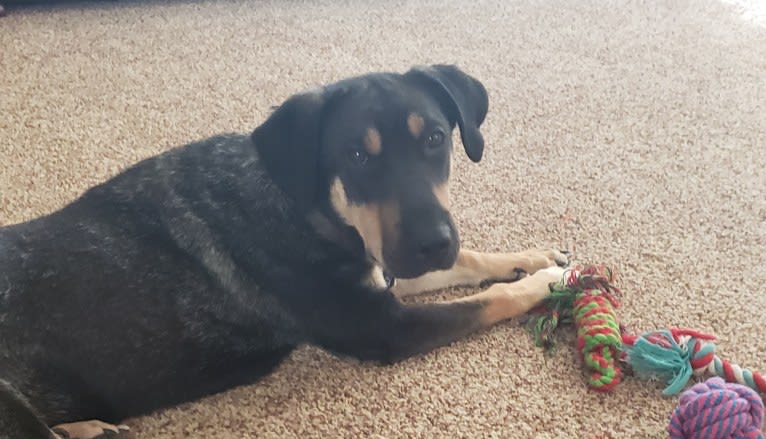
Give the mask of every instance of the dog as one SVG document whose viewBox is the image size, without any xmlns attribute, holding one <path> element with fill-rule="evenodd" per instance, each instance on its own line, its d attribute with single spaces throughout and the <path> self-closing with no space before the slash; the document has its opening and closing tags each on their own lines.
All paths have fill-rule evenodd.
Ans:
<svg viewBox="0 0 766 439">
<path fill-rule="evenodd" d="M 458 232 L 451 215 L 449 182 L 453 131 L 458 128 L 464 150 L 473 162 L 481 161 L 485 144 L 480 129 L 488 110 L 488 94 L 481 82 L 452 64 L 415 67 L 403 73 L 383 72 L 361 75 L 294 95 L 279 106 L 250 134 L 224 134 L 176 148 L 135 164 L 54 213 L 0 230 L 0 438 L 85 439 L 122 432 L 121 420 L 253 382 L 270 373 L 297 345 L 312 344 L 340 356 L 387 364 L 428 352 L 499 322 L 525 313 L 545 299 L 551 283 L 561 279 L 568 255 L 553 249 L 487 254 L 460 248 Z M 400 297 L 452 286 L 483 286 L 483 291 L 459 299 L 431 304 L 407 304 Z"/>
</svg>

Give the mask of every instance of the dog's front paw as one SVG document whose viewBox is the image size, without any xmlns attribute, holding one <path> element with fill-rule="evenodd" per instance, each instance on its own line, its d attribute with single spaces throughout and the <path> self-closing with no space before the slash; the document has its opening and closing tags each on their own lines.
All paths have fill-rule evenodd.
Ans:
<svg viewBox="0 0 766 439">
<path fill-rule="evenodd" d="M 515 267 L 524 271 L 530 275 L 547 268 L 552 267 L 565 267 L 569 264 L 568 252 L 551 249 L 535 249 L 524 251 L 519 254 L 521 257 L 519 267 Z"/>
<path fill-rule="evenodd" d="M 560 282 L 564 276 L 566 271 L 563 267 L 553 266 L 538 271 L 532 275 L 513 283 L 503 283 L 495 284 L 482 294 L 492 297 L 494 293 L 498 295 L 501 306 L 493 308 L 490 301 L 488 321 L 493 323 L 501 320 L 518 317 L 528 312 L 548 298 L 551 292 L 551 285 Z"/>
<path fill-rule="evenodd" d="M 520 280 L 550 267 L 563 267 L 567 266 L 569 262 L 568 253 L 552 249 L 537 249 L 516 253 L 497 253 L 486 255 L 487 268 L 481 281 L 480 285 L 485 286 L 492 283 L 499 282 L 512 282 Z"/>
<path fill-rule="evenodd" d="M 129 427 L 122 425 L 112 425 L 96 420 L 84 421 L 57 425 L 52 428 L 53 432 L 57 434 L 60 439 L 98 439 L 123 437 L 122 433 L 128 432 Z"/>
<path fill-rule="evenodd" d="M 550 293 L 551 285 L 556 284 L 563 281 L 566 268 L 555 265 L 539 270 L 524 280 L 525 286 L 531 291 L 538 295 L 541 300 L 547 297 Z"/>
</svg>

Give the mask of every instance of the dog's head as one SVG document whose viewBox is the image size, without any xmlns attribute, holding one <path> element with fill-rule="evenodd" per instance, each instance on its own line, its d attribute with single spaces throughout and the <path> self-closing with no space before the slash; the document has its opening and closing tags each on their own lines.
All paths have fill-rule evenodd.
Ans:
<svg viewBox="0 0 766 439">
<path fill-rule="evenodd" d="M 379 73 L 344 80 L 317 90 L 292 96 L 255 130 L 252 137 L 264 163 L 274 181 L 304 211 L 328 211 L 359 234 L 369 255 L 395 277 L 412 278 L 429 271 L 449 268 L 454 264 L 459 248 L 458 233 L 451 218 L 448 182 L 453 129 L 458 125 L 465 151 L 473 162 L 480 161 L 485 143 L 478 129 L 487 114 L 488 100 L 486 91 L 480 82 L 453 66 L 437 65 L 409 70 L 406 74 Z"/>
</svg>

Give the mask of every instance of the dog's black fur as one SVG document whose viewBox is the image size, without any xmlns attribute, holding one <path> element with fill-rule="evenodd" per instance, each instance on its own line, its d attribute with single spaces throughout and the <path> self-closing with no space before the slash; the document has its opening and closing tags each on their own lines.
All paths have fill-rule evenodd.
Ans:
<svg viewBox="0 0 766 439">
<path fill-rule="evenodd" d="M 50 424 L 94 418 L 115 421 L 255 381 L 275 368 L 298 344 L 309 343 L 362 360 L 395 361 L 433 349 L 479 328 L 478 303 L 403 306 L 389 290 L 369 285 L 370 272 L 378 263 L 394 276 L 408 278 L 453 264 L 457 253 L 458 237 L 448 211 L 434 198 L 433 187 L 448 180 L 452 129 L 459 124 L 465 149 L 474 161 L 480 160 L 484 144 L 478 129 L 487 112 L 487 94 L 481 84 L 455 67 L 442 65 L 414 69 L 404 74 L 379 73 L 349 79 L 290 98 L 250 135 L 222 135 L 175 149 L 136 164 L 110 180 L 87 191 L 73 203 L 50 215 L 0 229 L 0 437 L 51 438 Z M 358 231 L 347 224 L 330 202 L 331 184 L 340 179 L 349 205 L 360 206 L 396 199 L 399 207 L 396 240 L 383 242 L 382 261 L 372 259 Z M 383 153 L 374 157 L 360 150 L 367 126 L 374 125 L 382 135 Z M 426 121 L 422 140 L 407 133 L 406 116 L 415 111 Z"/>
</svg>

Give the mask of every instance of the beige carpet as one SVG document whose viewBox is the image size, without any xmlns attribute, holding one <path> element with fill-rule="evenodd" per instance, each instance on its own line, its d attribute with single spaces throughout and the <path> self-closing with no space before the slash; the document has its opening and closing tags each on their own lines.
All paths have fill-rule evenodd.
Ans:
<svg viewBox="0 0 766 439">
<path fill-rule="evenodd" d="M 580 261 L 611 263 L 621 271 L 627 298 L 620 313 L 623 322 L 637 330 L 682 325 L 717 333 L 722 356 L 766 370 L 766 77 L 766 32 L 715 1 L 418 0 L 296 1 L 104 3 L 74 4 L 53 8 L 12 8 L 0 25 L 0 224 L 18 222 L 60 207 L 88 187 L 137 160 L 175 145 L 222 131 L 253 129 L 273 106 L 292 93 L 309 86 L 376 69 L 403 70 L 414 64 L 454 61 L 485 82 L 490 94 L 490 112 L 484 130 L 488 145 L 483 163 L 473 166 L 461 153 L 456 165 L 456 213 L 466 247 L 487 250 L 518 250 L 541 245 L 575 248 Z M 257 384 L 129 422 L 138 438 L 357 437 L 660 438 L 675 400 L 660 397 L 661 386 L 630 379 L 611 395 L 588 393 L 569 336 L 550 359 L 534 348 L 519 322 L 511 322 L 430 354 L 389 368 L 341 361 L 315 349 L 300 349 L 271 377 Z"/>
</svg>

